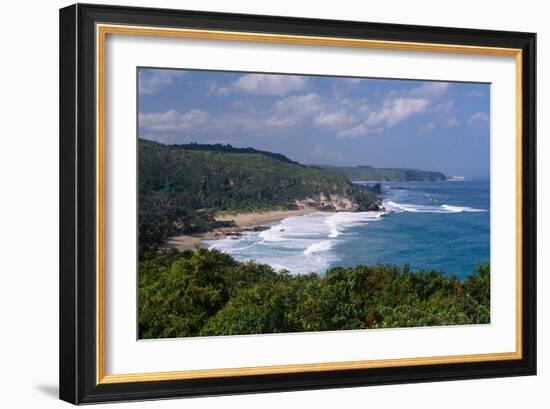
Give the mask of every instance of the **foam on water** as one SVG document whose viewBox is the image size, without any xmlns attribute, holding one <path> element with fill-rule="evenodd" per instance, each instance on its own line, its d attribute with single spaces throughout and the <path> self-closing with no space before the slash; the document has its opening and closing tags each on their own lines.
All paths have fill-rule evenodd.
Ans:
<svg viewBox="0 0 550 409">
<path fill-rule="evenodd" d="M 322 241 L 316 242 L 311 245 L 304 250 L 303 254 L 308 255 L 321 252 L 328 251 L 332 248 L 334 241 L 330 240 L 324 240 Z"/>
<path fill-rule="evenodd" d="M 453 206 L 445 204 L 440 207 L 450 212 L 485 212 L 489 211 L 485 209 L 479 209 L 465 206 L 461 207 L 462 206 Z"/>
<path fill-rule="evenodd" d="M 230 237 L 219 240 L 207 241 L 209 246 L 225 252 L 240 260 L 254 260 L 260 263 L 266 263 L 277 269 L 284 269 L 294 273 L 324 272 L 334 263 L 340 260 L 334 248 L 339 244 L 343 243 L 346 230 L 356 226 L 379 220 L 382 213 L 378 212 L 318 212 L 308 215 L 290 217 L 271 225 L 270 228 L 259 233 L 249 233 L 236 240 Z"/>
<path fill-rule="evenodd" d="M 392 201 L 383 202 L 387 212 L 398 212 L 402 211 L 406 212 L 425 213 L 449 213 L 472 212 L 488 212 L 484 209 L 480 209 L 464 206 L 456 206 L 444 204 L 439 206 L 429 205 L 422 205 L 402 203 L 397 203 Z"/>
<path fill-rule="evenodd" d="M 335 238 L 339 236 L 345 230 L 355 226 L 378 220 L 382 213 L 373 211 L 369 212 L 358 212 L 354 213 L 348 212 L 340 212 L 327 217 L 324 222 L 329 227 L 330 231 L 328 237 Z"/>
</svg>

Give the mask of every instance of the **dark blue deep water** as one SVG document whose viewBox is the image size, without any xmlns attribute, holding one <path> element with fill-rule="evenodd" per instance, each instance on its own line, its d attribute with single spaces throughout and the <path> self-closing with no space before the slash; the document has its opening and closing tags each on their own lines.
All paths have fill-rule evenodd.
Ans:
<svg viewBox="0 0 550 409">
<path fill-rule="evenodd" d="M 297 274 L 311 272 L 322 273 L 332 266 L 355 266 L 359 264 L 393 263 L 401 266 L 408 263 L 412 270 L 433 269 L 456 274 L 460 279 L 473 272 L 477 263 L 490 260 L 490 187 L 488 180 L 465 181 L 382 183 L 384 212 L 340 213 L 318 212 L 305 216 L 291 217 L 273 224 L 269 230 L 247 234 L 239 239 L 230 238 L 209 242 L 210 245 L 228 253 L 240 260 L 254 260 L 269 264 L 278 269 L 283 268 Z"/>
</svg>

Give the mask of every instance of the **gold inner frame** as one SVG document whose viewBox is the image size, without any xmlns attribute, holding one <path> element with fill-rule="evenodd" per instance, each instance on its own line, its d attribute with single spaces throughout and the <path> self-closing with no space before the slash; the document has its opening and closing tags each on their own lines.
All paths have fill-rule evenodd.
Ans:
<svg viewBox="0 0 550 409">
<path fill-rule="evenodd" d="M 522 49 L 457 45 L 356 39 L 315 36 L 302 36 L 256 33 L 155 27 L 106 24 L 96 24 L 96 184 L 96 235 L 96 383 L 101 384 L 210 378 L 221 377 L 309 372 L 441 364 L 517 360 L 522 358 Z M 347 47 L 412 51 L 477 54 L 515 57 L 516 73 L 516 264 L 516 347 L 514 352 L 390 359 L 267 366 L 124 374 L 105 374 L 105 110 L 105 42 L 108 34 L 218 40 Z"/>
</svg>

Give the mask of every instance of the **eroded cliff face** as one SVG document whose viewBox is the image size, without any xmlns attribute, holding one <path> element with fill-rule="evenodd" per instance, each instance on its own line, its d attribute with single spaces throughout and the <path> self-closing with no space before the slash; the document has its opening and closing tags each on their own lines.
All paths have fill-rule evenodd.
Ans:
<svg viewBox="0 0 550 409">
<path fill-rule="evenodd" d="M 303 199 L 295 200 L 296 207 L 300 208 L 313 207 L 321 210 L 336 211 L 345 211 L 352 212 L 356 211 L 379 210 L 379 203 L 370 203 L 367 205 L 363 205 L 359 202 L 353 201 L 351 195 L 330 194 L 320 193 L 318 194 L 309 196 Z"/>
</svg>

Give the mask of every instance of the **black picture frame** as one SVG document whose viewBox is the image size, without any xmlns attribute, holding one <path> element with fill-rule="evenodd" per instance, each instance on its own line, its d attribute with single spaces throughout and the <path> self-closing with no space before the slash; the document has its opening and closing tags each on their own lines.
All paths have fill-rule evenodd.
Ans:
<svg viewBox="0 0 550 409">
<path fill-rule="evenodd" d="M 236 14 L 78 4 L 60 9 L 60 364 L 60 399 L 76 404 L 116 401 L 299 390 L 527 375 L 536 375 L 536 150 L 536 34 L 529 33 L 357 22 Z M 522 135 L 522 283 L 522 359 L 511 360 L 296 373 L 106 384 L 97 384 L 96 327 L 96 163 L 95 58 L 96 46 L 95 23 L 106 23 L 164 27 L 180 27 L 215 30 L 293 35 L 492 47 L 515 48 L 522 50 Z"/>
</svg>

